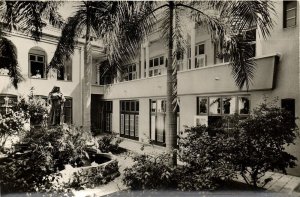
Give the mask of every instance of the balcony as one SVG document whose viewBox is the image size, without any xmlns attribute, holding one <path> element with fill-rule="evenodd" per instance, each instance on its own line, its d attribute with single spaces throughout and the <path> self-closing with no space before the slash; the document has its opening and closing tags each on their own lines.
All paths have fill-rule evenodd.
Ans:
<svg viewBox="0 0 300 197">
<path fill-rule="evenodd" d="M 224 63 L 195 69 L 178 72 L 178 95 L 195 94 L 210 94 L 228 92 L 239 92 L 241 90 L 236 86 L 231 73 L 231 69 L 228 63 Z M 155 97 L 164 96 L 166 95 L 166 75 L 161 75 L 144 79 L 140 79 L 118 83 L 110 86 L 105 86 L 104 91 L 104 97 L 108 99 L 119 98 Z M 253 84 L 250 84 L 249 91 L 266 90 L 271 90 L 275 88 L 276 67 L 279 57 L 278 55 L 270 55 L 256 58 L 256 69 L 254 75 Z M 242 91 L 246 91 L 244 87 Z"/>
<path fill-rule="evenodd" d="M 186 94 L 213 93 L 230 92 L 234 92 L 241 91 L 236 85 L 231 72 L 231 68 L 228 63 L 224 63 L 200 68 L 186 71 L 182 71 L 178 73 L 178 94 Z M 249 87 L 249 91 L 264 90 L 269 90 L 274 89 L 276 68 L 276 64 L 280 56 L 274 55 L 270 55 L 268 56 L 260 57 L 256 58 L 256 70 L 255 68 L 253 83 Z M 241 90 L 246 92 L 246 87 Z"/>
</svg>

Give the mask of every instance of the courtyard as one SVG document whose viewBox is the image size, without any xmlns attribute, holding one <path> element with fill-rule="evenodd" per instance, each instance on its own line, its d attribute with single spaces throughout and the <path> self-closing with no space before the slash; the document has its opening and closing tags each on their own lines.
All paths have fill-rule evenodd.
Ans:
<svg viewBox="0 0 300 197">
<path fill-rule="evenodd" d="M 161 196 L 252 195 L 258 194 L 276 196 L 299 196 L 300 186 L 299 116 L 300 112 L 299 51 L 299 2 L 295 1 L 70 1 L 5 1 L 1 1 L 0 46 L 0 195 L 91 196 Z"/>
</svg>

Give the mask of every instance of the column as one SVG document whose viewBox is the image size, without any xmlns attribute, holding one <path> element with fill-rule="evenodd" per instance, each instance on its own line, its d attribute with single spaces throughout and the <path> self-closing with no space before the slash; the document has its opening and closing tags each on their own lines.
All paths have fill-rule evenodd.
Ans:
<svg viewBox="0 0 300 197">
<path fill-rule="evenodd" d="M 195 36 L 196 32 L 196 27 L 194 23 L 191 34 L 191 69 L 194 69 L 195 67 L 195 43 L 196 45 L 195 41 L 196 43 L 195 39 L 196 35 Z"/>
<path fill-rule="evenodd" d="M 121 73 L 119 69 L 117 69 L 117 75 L 114 79 L 114 83 L 117 83 L 121 81 Z"/>
<path fill-rule="evenodd" d="M 139 72 L 140 74 L 139 60 L 141 58 L 137 58 L 135 59 L 136 65 L 136 78 L 134 79 L 139 79 L 140 78 L 139 75 L 140 77 Z"/>
<path fill-rule="evenodd" d="M 145 66 L 144 67 L 145 58 L 144 49 L 145 51 L 144 46 L 142 43 L 141 48 L 141 53 L 140 51 L 141 55 L 140 53 L 141 57 L 141 62 L 140 67 L 141 73 L 140 74 L 140 78 L 144 78 L 144 77 L 145 68 L 144 70 Z"/>
<path fill-rule="evenodd" d="M 150 61 L 149 50 L 149 43 L 147 40 L 145 48 L 146 47 L 146 49 L 145 49 L 146 53 L 145 51 L 146 55 L 145 54 L 146 57 L 146 78 L 150 77 L 149 76 L 149 65 Z"/>
<path fill-rule="evenodd" d="M 188 45 L 185 46 L 185 51 L 183 55 L 183 70 L 188 70 Z M 188 36 L 189 35 L 185 34 L 184 39 L 186 42 L 187 44 L 188 42 Z"/>
<path fill-rule="evenodd" d="M 100 85 L 100 65 L 98 62 L 96 65 L 96 75 L 97 85 Z"/>
</svg>

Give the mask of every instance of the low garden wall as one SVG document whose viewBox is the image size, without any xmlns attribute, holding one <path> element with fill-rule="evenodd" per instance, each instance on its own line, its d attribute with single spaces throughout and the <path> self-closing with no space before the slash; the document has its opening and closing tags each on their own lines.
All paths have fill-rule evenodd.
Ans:
<svg viewBox="0 0 300 197">
<path fill-rule="evenodd" d="M 88 188 L 92 188 L 99 185 L 108 183 L 109 182 L 115 178 L 120 175 L 120 174 L 118 166 L 118 162 L 114 156 L 109 154 L 103 153 L 97 153 L 96 156 L 99 157 L 104 157 L 109 159 L 111 160 L 101 164 L 98 164 L 94 162 L 90 165 L 92 166 L 78 167 L 74 168 L 70 165 L 66 165 L 65 169 L 59 172 L 61 176 L 59 180 L 56 181 L 61 183 L 62 184 L 63 184 L 65 188 L 73 188 L 77 189 Z"/>
</svg>

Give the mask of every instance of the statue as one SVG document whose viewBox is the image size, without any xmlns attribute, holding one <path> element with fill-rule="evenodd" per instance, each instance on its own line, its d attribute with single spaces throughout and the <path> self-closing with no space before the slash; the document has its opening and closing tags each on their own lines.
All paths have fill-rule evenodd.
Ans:
<svg viewBox="0 0 300 197">
<path fill-rule="evenodd" d="M 60 87 L 56 87 L 56 85 L 49 94 L 48 98 L 48 102 L 50 105 L 51 106 L 49 118 L 49 126 L 53 126 L 60 125 L 64 122 L 63 117 L 63 105 L 65 101 L 65 99 L 63 95 L 60 91 Z"/>
</svg>

